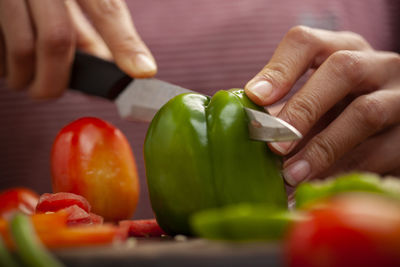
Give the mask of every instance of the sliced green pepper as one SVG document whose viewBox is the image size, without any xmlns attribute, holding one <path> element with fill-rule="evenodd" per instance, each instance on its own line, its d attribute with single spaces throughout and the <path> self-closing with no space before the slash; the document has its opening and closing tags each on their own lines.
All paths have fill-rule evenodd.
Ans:
<svg viewBox="0 0 400 267">
<path fill-rule="evenodd" d="M 190 221 L 194 233 L 198 236 L 205 238 L 223 240 L 248 241 L 274 241 L 282 239 L 291 223 L 303 219 L 302 215 L 284 210 L 277 210 L 269 206 L 265 206 L 254 204 L 240 204 L 238 205 L 232 205 L 221 208 L 200 211 L 192 216 Z"/>
<path fill-rule="evenodd" d="M 307 182 L 299 186 L 296 191 L 296 207 L 301 208 L 305 207 L 317 201 L 340 193 L 351 192 L 368 192 L 380 194 L 400 199 L 400 183 L 398 180 L 386 178 L 382 179 L 378 175 L 371 173 L 352 172 L 333 178 L 322 181 Z"/>
<path fill-rule="evenodd" d="M 171 100 L 159 110 L 150 125 L 145 142 L 144 150 L 147 180 L 152 207 L 154 211 L 158 222 L 165 231 L 171 234 L 190 234 L 189 217 L 195 212 L 206 209 L 245 202 L 250 203 L 263 203 L 286 209 L 287 201 L 283 180 L 280 173 L 281 164 L 280 159 L 270 151 L 265 143 L 250 140 L 248 134 L 248 119 L 243 107 L 247 107 L 262 110 L 248 99 L 242 90 L 235 89 L 228 91 L 219 91 L 211 99 L 203 95 L 192 93 L 179 95 Z"/>
<path fill-rule="evenodd" d="M 1 235 L 0 236 L 0 266 L 14 267 L 18 267 L 19 266 L 17 262 L 14 259 L 11 254 L 8 250 L 5 244 Z"/>
<path fill-rule="evenodd" d="M 16 214 L 11 221 L 11 230 L 13 238 L 17 248 L 17 252 L 21 260 L 24 264 L 24 266 L 35 267 L 63 267 L 64 265 L 51 255 L 42 244 L 38 238 L 33 228 L 29 218 L 25 215 L 21 214 Z"/>
</svg>

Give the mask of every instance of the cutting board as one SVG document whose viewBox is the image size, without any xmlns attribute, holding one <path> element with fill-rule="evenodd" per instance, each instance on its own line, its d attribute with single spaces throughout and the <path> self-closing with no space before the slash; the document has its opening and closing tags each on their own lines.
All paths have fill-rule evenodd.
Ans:
<svg viewBox="0 0 400 267">
<path fill-rule="evenodd" d="M 212 241 L 201 239 L 187 239 L 183 237 L 179 238 L 155 239 L 140 239 L 130 240 L 123 244 L 118 244 L 106 247 L 97 247 L 61 250 L 54 252 L 68 267 L 76 266 L 83 267 L 112 267 L 137 266 L 177 267 L 182 266 L 189 267 L 205 266 L 210 267 L 219 266 L 224 267 L 249 266 L 253 267 L 280 266 L 284 266 L 281 245 L 276 243 L 266 243 L 258 242 L 244 243 Z"/>
</svg>

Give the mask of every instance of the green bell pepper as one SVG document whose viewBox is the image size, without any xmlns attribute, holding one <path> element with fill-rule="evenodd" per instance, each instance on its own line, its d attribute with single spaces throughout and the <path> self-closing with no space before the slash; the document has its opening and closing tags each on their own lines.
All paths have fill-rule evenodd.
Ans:
<svg viewBox="0 0 400 267">
<path fill-rule="evenodd" d="M 287 199 L 283 180 L 280 173 L 281 160 L 269 150 L 267 145 L 263 142 L 250 140 L 248 134 L 248 118 L 243 107 L 247 107 L 259 110 L 263 110 L 251 102 L 240 89 L 234 89 L 227 91 L 219 91 L 211 98 L 200 94 L 190 93 L 177 96 L 164 105 L 154 117 L 149 127 L 146 138 L 144 148 L 147 181 L 152 207 L 160 226 L 169 234 L 191 234 L 189 223 L 189 217 L 195 212 L 206 209 L 241 203 L 263 203 L 283 209 L 287 209 Z"/>
</svg>

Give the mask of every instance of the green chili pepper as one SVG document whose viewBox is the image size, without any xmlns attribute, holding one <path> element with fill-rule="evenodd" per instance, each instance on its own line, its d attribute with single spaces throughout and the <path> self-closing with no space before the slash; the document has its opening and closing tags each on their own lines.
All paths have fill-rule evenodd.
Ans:
<svg viewBox="0 0 400 267">
<path fill-rule="evenodd" d="M 18 267 L 19 266 L 18 264 L 9 252 L 0 234 L 0 266 L 14 267 Z"/>
<path fill-rule="evenodd" d="M 224 240 L 247 241 L 272 241 L 282 239 L 287 230 L 289 225 L 293 222 L 303 219 L 303 216 L 294 212 L 290 212 L 286 210 L 279 210 L 266 206 L 254 204 L 241 204 L 201 211 L 193 215 L 190 220 L 193 231 L 196 235 L 204 238 Z"/>
<path fill-rule="evenodd" d="M 211 99 L 203 95 L 192 93 L 179 95 L 171 100 L 159 110 L 149 127 L 145 142 L 144 150 L 147 180 L 152 207 L 154 211 L 158 222 L 163 229 L 170 234 L 191 234 L 189 223 L 189 216 L 198 211 L 233 204 L 244 203 L 263 203 L 283 209 L 287 209 L 287 200 L 283 180 L 280 173 L 281 163 L 280 159 L 269 150 L 265 142 L 251 141 L 248 136 L 248 118 L 243 107 L 247 107 L 262 110 L 248 99 L 242 90 L 234 89 L 229 91 L 219 91 Z"/>
<path fill-rule="evenodd" d="M 11 230 L 13 238 L 17 248 L 17 252 L 21 260 L 25 266 L 34 267 L 63 267 L 64 265 L 51 255 L 42 244 L 38 238 L 33 228 L 29 218 L 25 215 L 21 214 L 16 214 L 11 221 Z"/>
</svg>

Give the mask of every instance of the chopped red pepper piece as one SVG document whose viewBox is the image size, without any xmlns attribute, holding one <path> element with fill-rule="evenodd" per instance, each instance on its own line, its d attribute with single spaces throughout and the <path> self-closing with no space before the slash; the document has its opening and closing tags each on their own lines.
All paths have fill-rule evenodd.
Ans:
<svg viewBox="0 0 400 267">
<path fill-rule="evenodd" d="M 89 213 L 90 219 L 92 224 L 103 224 L 104 218 L 101 216 L 93 213 Z"/>
<path fill-rule="evenodd" d="M 32 215 L 38 202 L 39 196 L 34 192 L 28 188 L 16 187 L 2 192 L 0 195 L 0 217 L 3 218 L 10 219 L 15 212 L 21 212 L 28 215 Z"/>
<path fill-rule="evenodd" d="M 160 227 L 155 219 L 147 219 L 143 220 L 124 220 L 119 222 L 119 226 L 122 228 L 127 230 L 129 236 L 138 237 L 159 237 L 166 234 Z"/>
<path fill-rule="evenodd" d="M 51 248 L 63 248 L 110 244 L 115 240 L 123 240 L 127 238 L 120 233 L 120 228 L 111 224 L 97 225 L 88 225 L 68 227 L 68 216 L 67 211 L 63 210 L 58 212 L 37 214 L 31 216 L 33 225 L 39 238 L 46 247 Z M 8 248 L 13 248 L 14 244 L 9 233 L 9 225 L 7 221 L 0 219 L 0 233 L 4 240 Z"/>
<path fill-rule="evenodd" d="M 87 212 L 90 212 L 91 207 L 88 201 L 82 196 L 71 193 L 63 192 L 51 194 L 48 193 L 42 194 L 39 199 L 39 201 L 36 207 L 36 212 L 38 213 L 51 212 L 55 212 L 62 209 L 75 205 L 79 206 L 82 209 Z"/>
<path fill-rule="evenodd" d="M 77 205 L 73 205 L 62 210 L 66 212 L 67 212 L 68 216 L 67 223 L 69 226 L 80 224 L 91 224 L 92 222 L 90 215 L 90 214 L 78 206 Z"/>
</svg>

